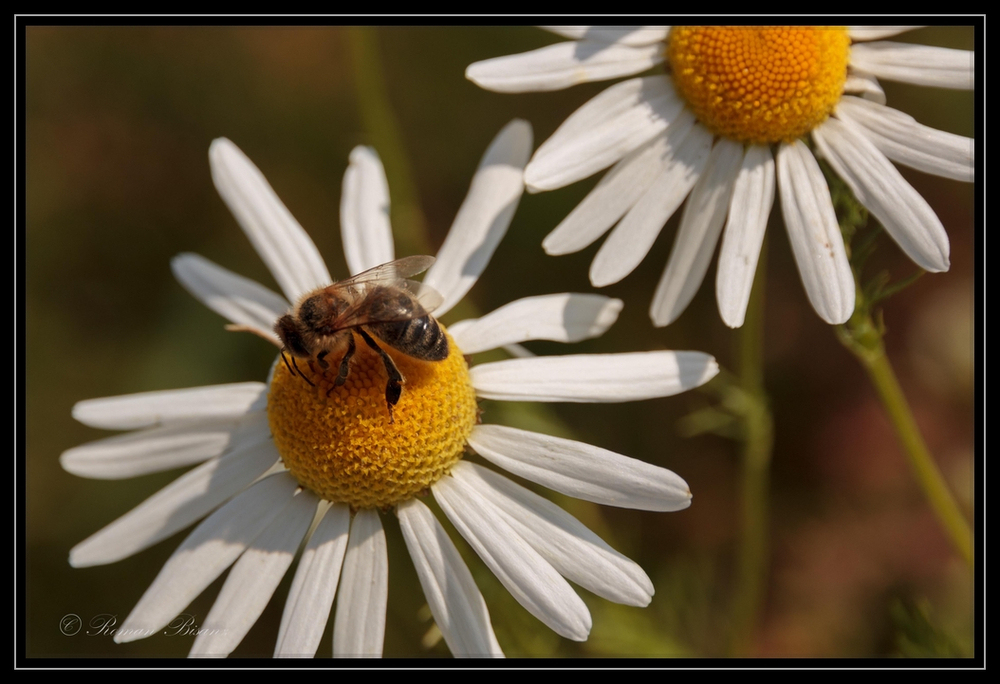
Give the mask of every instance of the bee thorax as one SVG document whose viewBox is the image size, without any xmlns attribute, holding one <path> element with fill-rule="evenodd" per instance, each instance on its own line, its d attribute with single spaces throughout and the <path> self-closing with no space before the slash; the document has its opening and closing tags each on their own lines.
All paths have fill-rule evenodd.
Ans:
<svg viewBox="0 0 1000 684">
<path fill-rule="evenodd" d="M 338 329 L 334 326 L 337 319 L 348 307 L 348 303 L 342 298 L 325 291 L 314 295 L 304 300 L 298 308 L 298 318 L 304 328 L 318 335 L 333 335 Z"/>
</svg>

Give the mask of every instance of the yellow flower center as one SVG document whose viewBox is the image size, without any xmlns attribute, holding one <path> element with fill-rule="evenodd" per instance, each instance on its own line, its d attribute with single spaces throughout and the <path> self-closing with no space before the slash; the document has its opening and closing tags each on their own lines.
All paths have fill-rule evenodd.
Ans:
<svg viewBox="0 0 1000 684">
<path fill-rule="evenodd" d="M 846 29 L 842 27 L 673 27 L 669 36 L 667 58 L 676 87 L 701 122 L 714 133 L 744 143 L 765 144 L 792 140 L 806 134 L 827 118 L 840 98 L 846 81 L 850 42 Z"/>
<path fill-rule="evenodd" d="M 464 356 L 449 336 L 450 355 L 443 361 L 434 362 L 418 360 L 381 343 L 405 379 L 400 398 L 394 409 L 391 424 L 385 396 L 387 373 L 382 359 L 359 338 L 346 383 L 334 387 L 340 361 L 329 357 L 330 369 L 315 373 L 300 359 L 296 364 L 315 386 L 294 374 L 279 360 L 271 383 L 268 404 L 270 429 L 285 466 L 303 486 L 329 501 L 346 503 L 355 509 L 384 508 L 412 498 L 442 477 L 461 456 L 479 412 Z"/>
</svg>

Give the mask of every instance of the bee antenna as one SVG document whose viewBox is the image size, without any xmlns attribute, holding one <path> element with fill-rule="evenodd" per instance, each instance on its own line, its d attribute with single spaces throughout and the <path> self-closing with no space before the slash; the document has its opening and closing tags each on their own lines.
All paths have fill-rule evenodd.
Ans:
<svg viewBox="0 0 1000 684">
<path fill-rule="evenodd" d="M 286 356 L 285 355 L 285 350 L 281 349 L 281 356 L 289 372 L 300 377 L 311 386 L 316 387 L 302 372 L 297 366 L 294 355 L 292 355 L 292 361 L 290 366 Z"/>
</svg>

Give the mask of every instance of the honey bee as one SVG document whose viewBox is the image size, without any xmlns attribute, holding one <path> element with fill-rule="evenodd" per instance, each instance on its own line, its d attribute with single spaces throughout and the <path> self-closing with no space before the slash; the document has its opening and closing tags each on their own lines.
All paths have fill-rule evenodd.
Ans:
<svg viewBox="0 0 1000 684">
<path fill-rule="evenodd" d="M 448 339 L 431 313 L 444 300 L 439 293 L 408 278 L 426 270 L 435 260 L 430 256 L 411 256 L 380 265 L 347 279 L 304 295 L 292 311 L 277 320 L 274 330 L 283 343 L 282 357 L 288 369 L 309 383 L 313 384 L 299 369 L 294 359 L 306 359 L 314 372 L 313 361 L 325 372 L 329 367 L 328 355 L 343 352 L 334 386 L 342 386 L 349 375 L 351 360 L 356 350 L 355 333 L 380 356 L 388 376 L 385 393 L 390 422 L 394 422 L 392 409 L 399 401 L 405 380 L 393 361 L 375 339 L 411 357 L 427 361 L 442 361 L 449 355 Z M 292 366 L 288 362 L 285 352 L 292 356 Z"/>
</svg>

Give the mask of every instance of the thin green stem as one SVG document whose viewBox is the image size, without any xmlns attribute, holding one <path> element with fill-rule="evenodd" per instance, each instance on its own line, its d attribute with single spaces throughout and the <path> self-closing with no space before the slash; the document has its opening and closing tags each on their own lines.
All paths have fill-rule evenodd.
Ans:
<svg viewBox="0 0 1000 684">
<path fill-rule="evenodd" d="M 868 374 L 884 406 L 916 478 L 941 525 L 962 557 L 971 564 L 973 557 L 972 535 L 967 521 L 950 492 L 925 443 L 886 354 L 883 340 L 885 331 L 880 312 L 873 306 L 910 285 L 921 276 L 922 271 L 890 285 L 888 273 L 881 273 L 866 281 L 862 280 L 862 271 L 868 258 L 874 251 L 881 231 L 877 228 L 858 235 L 858 231 L 868 223 L 868 214 L 839 177 L 824 165 L 824 173 L 830 186 L 855 278 L 857 299 L 854 313 L 847 323 L 836 327 L 838 338 L 858 359 Z"/>
<path fill-rule="evenodd" d="M 858 311 L 847 325 L 838 328 L 841 341 L 859 360 L 865 369 L 883 404 L 915 476 L 942 527 L 963 559 L 971 565 L 973 558 L 972 534 L 968 524 L 925 443 L 884 348 L 881 328 L 868 316 Z"/>
<path fill-rule="evenodd" d="M 346 29 L 361 120 L 372 143 L 382 160 L 391 192 L 391 209 L 395 240 L 400 254 L 433 254 L 426 232 L 426 221 L 419 201 L 411 163 L 405 149 L 399 124 L 391 105 L 386 89 L 375 29 L 369 27 L 351 27 Z"/>
<path fill-rule="evenodd" d="M 773 443 L 773 421 L 764 385 L 763 364 L 763 335 L 765 251 L 762 249 L 745 321 L 738 338 L 740 366 L 739 387 L 742 395 L 743 445 L 741 472 L 741 529 L 737 579 L 732 609 L 729 651 L 734 655 L 745 655 L 750 649 L 765 590 L 769 563 L 769 473 Z"/>
</svg>

